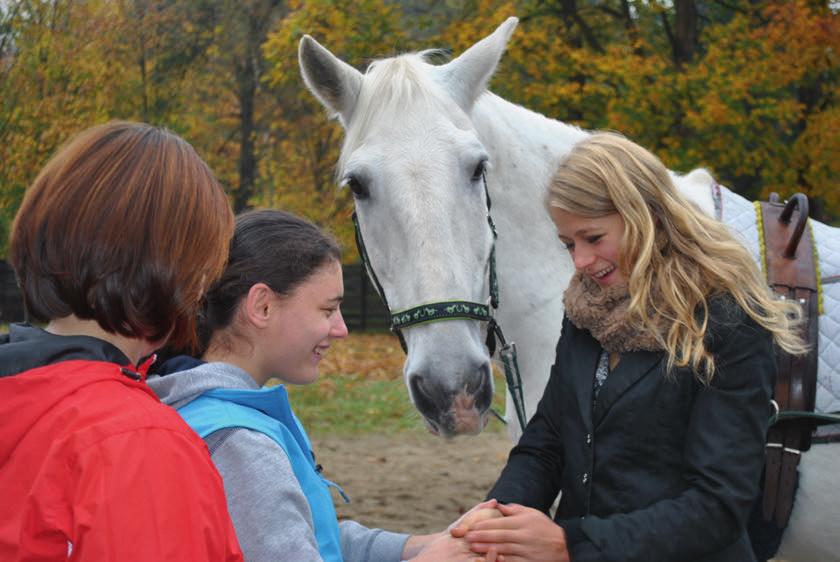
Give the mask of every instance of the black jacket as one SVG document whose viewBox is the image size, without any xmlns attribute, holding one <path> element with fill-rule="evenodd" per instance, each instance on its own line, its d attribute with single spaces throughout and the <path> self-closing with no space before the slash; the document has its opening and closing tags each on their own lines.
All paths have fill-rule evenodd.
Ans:
<svg viewBox="0 0 840 562">
<path fill-rule="evenodd" d="M 677 369 L 667 378 L 665 352 L 626 352 L 604 383 L 593 411 L 593 379 L 602 346 L 585 330 L 578 329 L 566 318 L 551 375 L 537 410 L 489 496 L 547 511 L 560 490 L 563 494 L 555 519 L 566 531 L 572 562 L 596 561 L 607 562 L 746 562 L 755 561 L 744 526 L 756 494 L 764 459 L 763 448 L 770 415 L 769 402 L 776 372 L 771 334 L 748 317 L 729 297 L 712 299 L 707 344 L 716 359 L 716 374 L 709 387 L 699 383 L 689 369 Z"/>
</svg>

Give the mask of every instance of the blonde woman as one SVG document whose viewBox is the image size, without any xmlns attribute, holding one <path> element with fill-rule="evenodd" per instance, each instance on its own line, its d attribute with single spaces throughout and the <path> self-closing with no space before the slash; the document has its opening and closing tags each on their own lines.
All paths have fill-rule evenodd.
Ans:
<svg viewBox="0 0 840 562">
<path fill-rule="evenodd" d="M 744 526 L 758 488 L 775 371 L 774 345 L 796 354 L 806 350 L 792 328 L 798 313 L 796 305 L 773 300 L 753 259 L 722 225 L 702 214 L 679 195 L 664 165 L 652 154 L 621 136 L 600 132 L 580 143 L 560 165 L 551 183 L 548 206 L 560 238 L 572 256 L 577 271 L 565 295 L 566 316 L 550 378 L 539 407 L 489 496 L 507 504 L 499 507 L 506 517 L 477 523 L 465 536 L 475 552 L 495 546 L 507 562 L 523 560 L 734 562 L 755 561 Z M 544 515 L 559 492 L 563 492 L 554 521 Z"/>
</svg>

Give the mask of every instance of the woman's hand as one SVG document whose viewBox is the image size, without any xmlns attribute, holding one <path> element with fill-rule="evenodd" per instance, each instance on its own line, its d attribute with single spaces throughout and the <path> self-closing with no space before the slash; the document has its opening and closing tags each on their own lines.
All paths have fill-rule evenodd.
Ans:
<svg viewBox="0 0 840 562">
<path fill-rule="evenodd" d="M 494 498 L 478 504 L 465 513 L 447 528 L 453 536 L 458 538 L 463 537 L 473 524 L 486 519 L 494 518 L 503 516 L 497 509 L 498 502 Z"/>
<path fill-rule="evenodd" d="M 450 532 L 456 537 L 460 538 L 463 537 L 470 525 L 476 521 L 485 519 L 493 516 L 503 517 L 495 508 L 497 501 L 493 499 L 478 504 L 460 517 L 445 530 L 439 533 L 423 535 L 414 535 L 409 537 L 403 549 L 402 555 L 402 559 L 409 560 L 416 556 L 425 548 L 433 542 L 445 536 L 449 536 Z M 452 532 L 455 528 L 462 529 L 459 533 Z"/>
<path fill-rule="evenodd" d="M 496 548 L 492 546 L 485 551 L 479 556 L 474 552 L 470 550 L 470 546 L 462 539 L 457 539 L 451 536 L 444 534 L 444 535 L 428 544 L 416 557 L 409 559 L 413 562 L 505 562 L 505 559 L 497 556 Z"/>
<path fill-rule="evenodd" d="M 540 511 L 517 504 L 499 504 L 497 508 L 505 517 L 487 519 L 474 523 L 464 537 L 474 553 L 489 553 L 492 548 L 507 562 L 570 562 L 564 530 Z"/>
</svg>

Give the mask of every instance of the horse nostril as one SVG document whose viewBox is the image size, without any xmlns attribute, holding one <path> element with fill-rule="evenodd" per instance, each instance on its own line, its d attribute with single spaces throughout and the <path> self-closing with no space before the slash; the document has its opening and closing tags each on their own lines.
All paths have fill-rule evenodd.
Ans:
<svg viewBox="0 0 840 562">
<path fill-rule="evenodd" d="M 465 386 L 465 390 L 468 395 L 473 396 L 477 394 L 485 384 L 485 376 L 483 371 L 480 367 L 472 377 L 468 378 L 467 382 Z"/>
<path fill-rule="evenodd" d="M 486 363 L 479 368 L 477 378 L 478 382 L 475 391 L 471 393 L 475 396 L 475 404 L 478 411 L 483 413 L 490 407 L 493 396 L 493 386 L 491 380 L 490 364 Z"/>
<path fill-rule="evenodd" d="M 489 363 L 483 363 L 473 374 L 473 376 L 468 378 L 464 388 L 465 393 L 474 399 L 475 406 L 482 414 L 489 406 L 492 401 L 493 389 L 491 382 Z"/>
<path fill-rule="evenodd" d="M 432 393 L 425 384 L 421 375 L 410 375 L 409 380 L 409 384 L 417 409 L 423 414 L 428 417 L 437 417 L 437 414 L 440 410 L 440 406 L 436 404 Z"/>
</svg>

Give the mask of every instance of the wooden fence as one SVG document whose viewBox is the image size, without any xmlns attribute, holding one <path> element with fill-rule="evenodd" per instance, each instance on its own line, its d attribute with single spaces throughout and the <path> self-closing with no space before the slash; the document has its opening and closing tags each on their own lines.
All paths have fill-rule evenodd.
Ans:
<svg viewBox="0 0 840 562">
<path fill-rule="evenodd" d="M 387 330 L 389 324 L 388 314 L 360 263 L 343 266 L 345 290 L 345 296 L 342 308 L 345 321 L 350 330 Z M 22 301 L 12 268 L 4 261 L 0 261 L 0 324 L 23 321 L 24 313 Z"/>
<path fill-rule="evenodd" d="M 344 284 L 345 294 L 342 309 L 345 322 L 350 330 L 387 330 L 389 326 L 389 317 L 388 312 L 367 275 L 362 263 L 343 265 Z"/>
<path fill-rule="evenodd" d="M 13 322 L 19 322 L 24 320 L 23 302 L 15 279 L 14 271 L 7 262 L 0 260 L 0 324 L 7 324 Z"/>
</svg>

